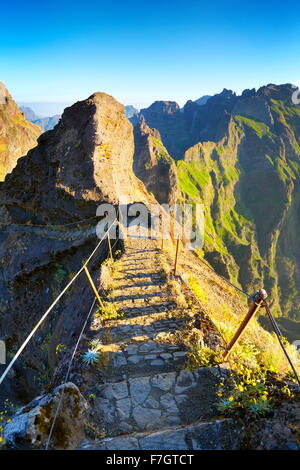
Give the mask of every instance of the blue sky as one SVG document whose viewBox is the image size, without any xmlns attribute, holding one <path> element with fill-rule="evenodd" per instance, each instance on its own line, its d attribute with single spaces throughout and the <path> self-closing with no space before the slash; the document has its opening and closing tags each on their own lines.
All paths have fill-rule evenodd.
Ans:
<svg viewBox="0 0 300 470">
<path fill-rule="evenodd" d="M 248 3 L 234 0 L 208 2 L 189 0 L 140 2 L 136 1 L 53 0 L 49 1 L 1 2 L 0 50 L 0 81 L 4 82 L 17 102 L 53 102 L 52 111 L 59 111 L 58 102 L 69 103 L 85 98 L 96 91 L 104 91 L 112 95 L 125 104 L 132 104 L 140 108 L 151 104 L 155 99 L 176 100 L 181 106 L 189 99 L 196 99 L 204 94 L 212 94 L 220 91 L 225 87 L 240 92 L 246 88 L 258 87 L 264 84 L 294 82 L 300 79 L 299 45 L 300 5 L 294 5 L 298 2 L 254 1 Z M 47 104 L 42 114 L 47 114 Z"/>
</svg>

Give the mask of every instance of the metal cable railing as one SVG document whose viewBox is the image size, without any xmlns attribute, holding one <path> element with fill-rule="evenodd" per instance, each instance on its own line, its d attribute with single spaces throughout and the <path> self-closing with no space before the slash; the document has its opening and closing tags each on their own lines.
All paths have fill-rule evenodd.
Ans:
<svg viewBox="0 0 300 470">
<path fill-rule="evenodd" d="M 18 350 L 4 371 L 0 378 L 0 386 L 4 380 L 9 372 L 28 344 L 33 336 L 61 298 L 75 281 L 78 277 L 85 269 L 90 261 L 97 251 L 104 240 L 107 238 L 109 231 L 114 224 L 118 220 L 115 218 L 97 245 L 83 265 L 77 272 L 72 279 L 56 298 L 44 314 L 40 319 L 27 337 Z"/>
<path fill-rule="evenodd" d="M 227 346 L 223 355 L 225 359 L 242 334 L 248 323 L 260 306 L 265 307 L 269 320 L 277 338 L 281 348 L 295 376 L 296 380 L 300 386 L 300 379 L 295 367 L 289 354 L 288 353 L 282 340 L 283 337 L 281 333 L 278 325 L 270 310 L 268 303 L 266 301 L 267 293 L 262 289 L 253 295 L 251 295 L 227 279 L 222 275 L 216 272 L 208 263 L 198 257 L 197 259 L 216 275 L 229 285 L 247 297 L 252 300 L 252 302 L 248 312 L 231 341 Z M 176 272 L 178 260 L 180 239 L 177 239 L 174 267 L 174 274 L 176 277 Z"/>
</svg>

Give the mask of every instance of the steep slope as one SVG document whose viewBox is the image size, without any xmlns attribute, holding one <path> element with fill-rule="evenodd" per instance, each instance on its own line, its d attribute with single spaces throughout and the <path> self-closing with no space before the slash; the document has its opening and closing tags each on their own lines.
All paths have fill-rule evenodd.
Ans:
<svg viewBox="0 0 300 470">
<path fill-rule="evenodd" d="M 210 98 L 202 107 L 191 101 L 187 102 L 182 113 L 178 113 L 177 106 L 165 107 L 155 105 L 156 114 L 148 112 L 151 108 L 141 111 L 147 122 L 159 130 L 164 144 L 172 156 L 176 156 L 182 200 L 204 202 L 206 213 L 206 239 L 204 249 L 206 258 L 222 273 L 238 282 L 245 288 L 251 291 L 263 284 L 270 293 L 277 313 L 300 319 L 300 291 L 299 287 L 300 259 L 297 236 L 299 229 L 300 135 L 300 107 L 292 102 L 293 87 L 289 85 L 269 85 L 258 90 L 245 90 L 240 97 L 228 89 Z M 169 132 L 172 121 L 172 128 L 181 130 L 172 134 L 172 144 L 165 134 Z M 171 153 L 175 147 L 177 152 Z"/>
<path fill-rule="evenodd" d="M 51 303 L 60 290 L 80 267 L 97 242 L 95 216 L 98 205 L 103 202 L 119 203 L 119 197 L 126 197 L 129 202 L 147 202 L 149 198 L 143 184 L 133 175 L 132 166 L 134 148 L 132 124 L 124 117 L 124 107 L 113 98 L 103 93 L 96 93 L 86 100 L 77 103 L 66 109 L 60 122 L 54 130 L 46 132 L 39 138 L 37 147 L 19 160 L 17 166 L 0 186 L 1 221 L 4 229 L 0 235 L 1 270 L 0 277 L 0 329 L 2 339 L 6 340 L 8 354 L 12 354 L 25 338 L 36 321 Z M 51 317 L 43 326 L 26 351 L 23 361 L 17 365 L 16 373 L 19 377 L 18 389 L 19 395 L 36 393 L 46 379 L 42 374 L 55 366 L 55 348 L 59 342 L 70 345 L 80 325 L 93 295 L 85 280 L 82 276 L 76 284 L 76 288 L 69 291 Z M 107 254 L 106 241 L 95 257 L 96 267 Z M 91 219 L 80 223 L 81 219 Z M 22 321 L 26 316 L 26 324 Z"/>
<path fill-rule="evenodd" d="M 149 128 L 143 119 L 134 127 L 134 132 L 135 148 L 133 169 L 137 177 L 143 181 L 148 191 L 153 194 L 160 204 L 165 203 L 171 205 L 177 203 L 178 193 L 178 186 L 176 164 L 162 143 L 160 134 L 157 130 Z"/>
<path fill-rule="evenodd" d="M 237 269 L 229 269 L 246 289 L 253 289 L 260 281 L 269 290 L 278 312 L 299 318 L 300 293 L 297 287 L 300 273 L 300 262 L 298 246 L 295 238 L 300 222 L 298 213 L 300 165 L 299 139 L 300 109 L 291 102 L 292 88 L 288 86 L 268 86 L 259 90 L 246 92 L 235 102 L 230 115 L 225 137 L 215 143 L 204 142 L 187 151 L 184 159 L 186 163 L 179 163 L 183 192 L 186 192 L 187 185 L 191 183 L 195 195 L 205 199 L 207 210 L 210 214 L 207 230 L 216 235 L 214 241 L 207 239 L 207 244 L 219 246 L 223 252 L 223 270 L 230 260 L 233 268 L 233 256 Z M 210 148 L 209 157 L 204 165 L 201 156 L 201 148 Z M 213 252 L 207 256 L 212 262 L 217 256 L 216 267 L 220 257 Z M 188 162 L 191 158 L 194 162 L 196 172 Z M 208 129 L 205 131 L 212 136 L 213 132 Z M 202 178 L 202 182 L 197 179 L 197 174 Z M 214 122 L 211 127 L 215 128 Z"/>
<path fill-rule="evenodd" d="M 18 158 L 25 154 L 36 145 L 37 138 L 42 132 L 41 127 L 34 124 L 25 119 L 23 114 L 13 100 L 5 86 L 0 81 L 0 181 L 3 181 L 6 175 L 12 171 L 16 164 Z"/>
</svg>

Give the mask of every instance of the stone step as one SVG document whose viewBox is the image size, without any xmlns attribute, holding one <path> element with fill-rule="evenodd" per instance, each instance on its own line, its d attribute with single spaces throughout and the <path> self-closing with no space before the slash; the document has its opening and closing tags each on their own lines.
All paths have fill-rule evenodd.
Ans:
<svg viewBox="0 0 300 470">
<path fill-rule="evenodd" d="M 167 286 L 162 283 L 160 285 L 154 284 L 150 282 L 144 282 L 140 283 L 133 283 L 135 284 L 130 283 L 122 285 L 114 288 L 113 291 L 113 295 L 117 297 L 118 296 L 128 295 L 128 291 L 134 295 L 143 292 L 146 294 L 151 294 L 155 292 L 167 292 Z"/>
<path fill-rule="evenodd" d="M 216 367 L 210 368 L 200 368 L 194 371 L 186 370 L 146 375 L 134 377 L 117 382 L 113 381 L 92 387 L 86 393 L 93 393 L 95 397 L 93 401 L 94 414 L 95 418 L 107 436 L 114 436 L 126 433 L 157 430 L 172 426 L 186 425 L 198 420 L 208 419 L 217 415 L 216 402 L 216 386 L 220 379 L 226 371 Z"/>
<path fill-rule="evenodd" d="M 127 273 L 118 272 L 118 273 L 114 278 L 115 281 L 121 281 L 131 283 L 136 282 L 138 279 L 138 282 L 149 282 L 149 278 L 153 285 L 160 285 L 164 283 L 166 281 L 162 278 L 161 274 L 157 273 L 157 271 L 153 269 L 148 271 L 149 272 L 145 272 L 145 270 L 132 271 Z"/>
<path fill-rule="evenodd" d="M 168 312 L 176 310 L 176 304 L 172 302 L 166 302 L 162 301 L 162 302 L 154 304 L 143 306 L 129 306 L 128 308 L 128 304 L 124 307 L 120 308 L 120 313 L 124 314 L 125 318 L 135 317 L 145 315 L 150 315 L 158 313 L 165 313 L 167 314 Z"/>
<path fill-rule="evenodd" d="M 143 305 L 143 303 L 151 303 L 163 298 L 167 300 L 168 298 L 168 292 L 166 291 L 157 290 L 152 292 L 145 292 L 144 289 L 141 293 L 141 288 L 138 292 L 134 293 L 131 292 L 127 294 L 123 292 L 121 295 L 117 294 L 115 290 L 113 293 L 114 295 L 108 298 L 108 301 L 117 304 L 121 305 L 125 304 L 131 304 L 131 303 Z"/>
<path fill-rule="evenodd" d="M 103 343 L 107 343 L 106 337 L 109 337 L 109 341 L 117 343 L 120 342 L 124 343 L 132 340 L 138 337 L 146 337 L 153 340 L 158 335 L 163 332 L 173 333 L 183 328 L 185 321 L 184 319 L 168 318 L 153 318 L 151 322 L 151 318 L 145 319 L 145 317 L 137 317 L 140 321 L 132 323 L 129 322 L 124 319 L 121 323 L 104 328 L 101 328 L 97 336 Z"/>
<path fill-rule="evenodd" d="M 172 427 L 152 433 L 139 433 L 113 437 L 100 440 L 90 441 L 84 441 L 79 447 L 80 450 L 173 450 L 238 450 L 240 447 L 240 432 L 238 424 L 230 419 L 217 419 L 213 421 L 199 422 L 195 422 L 189 425 Z"/>
<path fill-rule="evenodd" d="M 148 353 L 137 355 L 131 354 L 133 355 L 126 356 L 123 352 L 111 353 L 110 367 L 104 370 L 104 375 L 106 378 L 111 377 L 115 377 L 119 379 L 126 377 L 140 377 L 148 374 L 178 371 L 182 369 L 187 362 L 187 352 L 178 349 L 174 351 L 164 351 L 160 353 Z"/>
</svg>

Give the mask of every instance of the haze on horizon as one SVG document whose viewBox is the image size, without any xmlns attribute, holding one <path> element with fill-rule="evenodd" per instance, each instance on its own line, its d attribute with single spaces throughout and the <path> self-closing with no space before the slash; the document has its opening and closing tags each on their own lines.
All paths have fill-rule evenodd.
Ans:
<svg viewBox="0 0 300 470">
<path fill-rule="evenodd" d="M 165 0 L 153 0 L 151 6 L 134 0 L 127 4 L 118 0 L 112 4 L 101 1 L 89 0 L 84 3 L 67 0 L 60 2 L 54 0 L 51 4 L 31 0 L 25 4 L 19 0 L 13 3 L 2 4 L 2 21 L 0 35 L 1 72 L 0 77 L 18 103 L 29 105 L 37 112 L 39 106 L 41 115 L 60 113 L 64 107 L 78 100 L 84 99 L 96 91 L 103 91 L 112 95 L 124 104 L 131 104 L 139 108 L 146 107 L 156 100 L 175 100 L 182 106 L 189 99 L 196 99 L 205 94 L 214 94 L 228 88 L 240 93 L 246 88 L 256 88 L 269 83 L 293 83 L 300 80 L 300 64 L 298 60 L 298 43 L 300 16 L 300 6 L 288 1 L 283 7 L 279 8 L 271 1 L 259 2 L 255 0 L 248 6 L 236 0 L 208 2 L 192 0 L 186 2 L 180 0 L 173 4 Z"/>
</svg>

